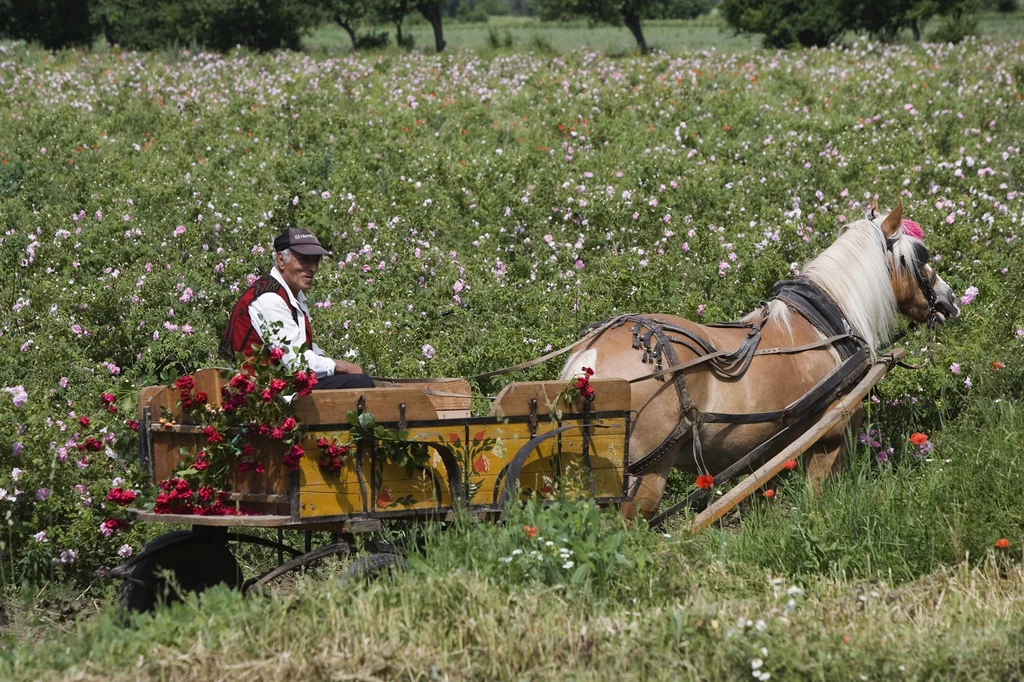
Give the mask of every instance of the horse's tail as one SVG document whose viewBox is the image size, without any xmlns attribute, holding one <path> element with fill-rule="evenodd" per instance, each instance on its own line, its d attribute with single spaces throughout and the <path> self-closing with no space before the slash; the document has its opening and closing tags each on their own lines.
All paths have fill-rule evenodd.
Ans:
<svg viewBox="0 0 1024 682">
<path fill-rule="evenodd" d="M 593 348 L 589 348 L 573 354 L 566 363 L 560 375 L 560 380 L 564 381 L 568 381 L 584 374 L 583 368 L 587 367 L 597 371 L 597 350 Z"/>
</svg>

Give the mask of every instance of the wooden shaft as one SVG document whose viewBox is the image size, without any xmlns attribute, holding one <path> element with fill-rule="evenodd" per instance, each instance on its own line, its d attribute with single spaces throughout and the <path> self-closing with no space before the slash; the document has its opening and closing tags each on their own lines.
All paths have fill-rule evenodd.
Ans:
<svg viewBox="0 0 1024 682">
<path fill-rule="evenodd" d="M 695 517 L 688 526 L 689 530 L 696 532 L 709 526 L 729 512 L 784 469 L 786 462 L 799 456 L 820 439 L 822 435 L 839 423 L 849 419 L 867 394 L 877 383 L 887 371 L 904 357 L 905 350 L 897 348 L 874 364 L 862 380 L 847 394 L 830 408 L 816 424 L 788 446 Z"/>
</svg>

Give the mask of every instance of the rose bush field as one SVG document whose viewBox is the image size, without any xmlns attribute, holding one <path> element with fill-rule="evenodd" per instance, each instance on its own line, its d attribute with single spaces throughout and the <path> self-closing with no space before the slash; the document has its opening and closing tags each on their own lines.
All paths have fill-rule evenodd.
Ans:
<svg viewBox="0 0 1024 682">
<path fill-rule="evenodd" d="M 317 342 L 331 355 L 352 359 L 377 376 L 463 376 L 521 362 L 572 341 L 585 325 L 624 311 L 669 312 L 707 321 L 734 320 L 833 240 L 839 227 L 862 216 L 873 194 L 887 207 L 902 198 L 908 216 L 922 225 L 938 270 L 962 298 L 962 318 L 935 332 L 918 328 L 902 341 L 921 371 L 896 370 L 881 384 L 869 415 L 876 430 L 859 456 L 888 459 L 871 470 L 916 465 L 921 452 L 906 439 L 917 431 L 941 443 L 942 427 L 975 405 L 1018 400 L 1024 384 L 1024 282 L 1019 232 L 1023 218 L 1024 47 L 973 39 L 959 45 L 887 46 L 860 39 L 847 48 L 793 52 L 695 53 L 615 59 L 584 51 L 557 57 L 522 54 L 370 55 L 320 59 L 302 54 L 143 54 L 114 51 L 43 53 L 16 42 L 0 46 L 0 465 L 0 515 L 5 521 L 0 581 L 80 580 L 138 550 L 151 531 L 122 524 L 122 491 L 151 496 L 135 462 L 135 397 L 141 385 L 167 383 L 195 368 L 222 365 L 215 353 L 229 309 L 253 276 L 270 268 L 271 238 L 286 225 L 309 228 L 332 250 L 311 293 Z M 477 386 L 491 396 L 504 381 L 557 376 L 557 362 Z"/>
</svg>

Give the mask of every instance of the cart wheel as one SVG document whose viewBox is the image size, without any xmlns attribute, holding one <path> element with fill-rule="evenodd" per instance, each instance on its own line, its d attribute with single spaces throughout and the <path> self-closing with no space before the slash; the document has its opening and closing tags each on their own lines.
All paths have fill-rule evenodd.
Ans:
<svg viewBox="0 0 1024 682">
<path fill-rule="evenodd" d="M 384 552 L 359 558 L 347 567 L 340 579 L 342 585 L 361 580 L 368 581 L 377 577 L 392 567 L 400 569 L 406 567 L 406 560 L 398 554 Z"/>
<path fill-rule="evenodd" d="M 151 611 L 159 601 L 169 602 L 182 600 L 177 588 L 184 592 L 201 592 L 208 587 L 222 583 L 236 589 L 242 582 L 238 564 L 226 545 L 209 541 L 196 536 L 191 531 L 175 531 L 160 536 L 148 544 L 140 554 L 140 559 L 128 569 L 118 592 L 118 603 L 127 611 L 144 612 Z M 174 585 L 169 584 L 162 574 L 165 570 L 171 574 Z"/>
</svg>

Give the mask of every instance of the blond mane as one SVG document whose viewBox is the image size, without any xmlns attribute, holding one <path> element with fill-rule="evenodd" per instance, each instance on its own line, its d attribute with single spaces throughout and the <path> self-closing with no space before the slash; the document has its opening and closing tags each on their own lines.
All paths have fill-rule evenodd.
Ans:
<svg viewBox="0 0 1024 682">
<path fill-rule="evenodd" d="M 867 218 L 845 225 L 836 241 L 806 265 L 802 275 L 824 290 L 841 310 L 853 333 L 865 341 L 872 358 L 891 337 L 898 314 L 897 304 L 889 276 L 890 268 L 895 268 L 897 278 L 913 276 L 914 269 L 921 267 L 917 246 L 921 241 L 900 231 L 891 249 L 887 251 L 885 237 L 879 225 Z M 769 304 L 769 320 L 779 325 L 791 333 L 789 308 L 782 301 L 774 300 Z"/>
</svg>

